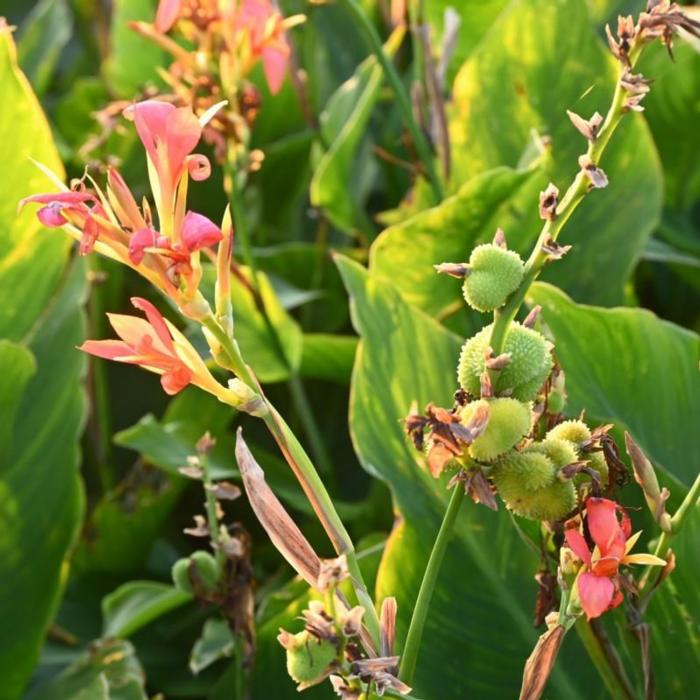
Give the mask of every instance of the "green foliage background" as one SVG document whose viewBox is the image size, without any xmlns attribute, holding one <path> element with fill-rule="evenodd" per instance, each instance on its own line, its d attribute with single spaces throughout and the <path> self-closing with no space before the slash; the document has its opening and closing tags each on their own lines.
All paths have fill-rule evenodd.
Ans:
<svg viewBox="0 0 700 700">
<path fill-rule="evenodd" d="M 42 230 L 31 212 L 15 213 L 20 198 L 53 187 L 29 157 L 70 178 L 115 156 L 139 196 L 148 188 L 142 153 L 132 133 L 104 135 L 93 114 L 112 100 L 135 100 L 148 86 L 164 87 L 157 74 L 166 57 L 126 27 L 127 20 L 153 18 L 153 0 L 114 0 L 111 5 L 81 0 L 0 1 L 0 11 L 17 30 L 0 29 L 0 406 L 0 621 L 0 700 L 138 700 L 149 697 L 220 700 L 239 697 L 297 697 L 275 637 L 280 626 L 293 626 L 309 595 L 266 539 L 243 498 L 229 506 L 227 520 L 240 522 L 252 533 L 258 646 L 254 666 L 244 672 L 214 614 L 170 586 L 170 566 L 196 546 L 182 531 L 201 508 L 201 492 L 177 472 L 207 429 L 218 439 L 212 459 L 216 475 L 237 480 L 232 438 L 239 423 L 275 491 L 323 556 L 332 551 L 292 475 L 260 426 L 190 388 L 168 402 L 155 378 L 130 367 L 90 364 L 75 349 L 85 336 L 107 337 L 103 312 L 126 310 L 131 294 L 150 294 L 141 281 L 100 259 L 79 260 L 61 232 Z M 307 71 L 308 120 L 289 80 L 274 98 L 256 75 L 263 101 L 253 140 L 267 157 L 244 194 L 258 264 L 265 274 L 264 292 L 279 347 L 242 281 L 235 284 L 232 297 L 241 346 L 267 391 L 306 445 L 310 444 L 294 404 L 295 384 L 304 383 L 329 459 L 318 468 L 354 538 L 377 597 L 398 596 L 401 641 L 446 500 L 445 484 L 431 479 L 403 434 L 400 420 L 414 403 L 451 402 L 459 344 L 488 320 L 464 308 L 458 282 L 435 275 L 432 264 L 461 259 L 502 226 L 512 248 L 526 254 L 538 234 L 537 194 L 550 180 L 564 188 L 573 174 L 584 143 L 565 115 L 568 108 L 587 116 L 608 104 L 616 75 L 601 30 L 620 10 L 637 12 L 639 3 L 602 0 L 489 0 L 485 2 L 424 1 L 434 43 L 440 46 L 446 7 L 456 6 L 461 23 L 454 53 L 445 68 L 452 165 L 443 202 L 431 207 L 428 186 L 399 164 L 410 160 L 397 107 L 364 40 L 340 6 L 282 0 L 284 13 L 305 12 L 308 21 L 290 34 L 299 64 Z M 586 198 L 563 234 L 574 249 L 534 286 L 527 304 L 539 303 L 567 377 L 569 411 L 628 430 L 656 465 L 676 507 L 698 473 L 700 397 L 700 129 L 700 56 L 697 45 L 679 40 L 672 64 L 661 47 L 651 47 L 640 69 L 655 80 L 643 114 L 626 118 L 604 160 L 611 186 Z M 522 536 L 527 523 L 466 504 L 441 574 L 418 668 L 416 698 L 515 698 L 525 659 L 539 634 L 531 622 L 538 557 Z M 700 683 L 699 512 L 695 507 L 674 544 L 679 567 L 648 610 L 659 698 L 691 698 Z M 547 690 L 548 697 L 602 698 L 611 696 L 572 633 Z M 621 609 L 606 617 L 606 628 L 638 690 L 638 655 Z M 191 188 L 191 207 L 218 221 L 226 204 L 218 173 Z M 410 40 L 386 43 L 407 85 L 413 70 Z M 384 41 L 390 34 L 380 2 L 362 0 Z M 648 549 L 655 530 L 642 509 L 633 514 Z M 642 504 L 632 486 L 622 499 L 631 508 Z M 538 154 L 536 136 L 549 135 L 552 147 Z M 331 697 L 324 685 L 307 693 L 310 698 Z"/>
</svg>

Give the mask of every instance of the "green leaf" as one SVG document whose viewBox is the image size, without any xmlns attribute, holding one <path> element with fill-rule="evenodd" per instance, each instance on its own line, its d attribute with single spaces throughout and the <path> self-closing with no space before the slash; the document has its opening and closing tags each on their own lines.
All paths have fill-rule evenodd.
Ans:
<svg viewBox="0 0 700 700">
<path fill-rule="evenodd" d="M 17 46 L 20 66 L 29 79 L 35 91 L 40 95 L 45 92 L 53 76 L 61 52 L 71 38 L 72 30 L 72 19 L 67 0 L 41 0 L 32 10 L 22 24 Z"/>
<path fill-rule="evenodd" d="M 516 0 L 499 17 L 456 77 L 450 119 L 450 133 L 454 156 L 453 190 L 474 174 L 502 165 L 517 166 L 532 140 L 533 131 L 550 136 L 552 143 L 547 177 L 563 192 L 577 172 L 577 158 L 585 149 L 585 141 L 569 122 L 567 108 L 587 118 L 597 110 L 605 114 L 612 98 L 617 67 L 593 31 L 585 0 Z M 545 275 L 581 301 L 607 305 L 621 302 L 625 283 L 659 217 L 662 194 L 661 174 L 653 142 L 643 120 L 634 114 L 623 121 L 600 164 L 611 180 L 607 188 L 593 192 L 583 201 L 562 233 L 562 243 L 575 245 L 562 261 L 549 267 Z M 520 204 L 527 213 L 517 237 L 533 243 L 541 227 L 536 200 L 529 196 Z M 515 232 L 503 227 L 508 237 Z"/>
<path fill-rule="evenodd" d="M 673 49 L 675 60 L 671 62 L 666 48 L 659 44 L 651 45 L 643 58 L 640 68 L 644 74 L 654 78 L 653 87 L 644 102 L 646 120 L 651 130 L 664 167 L 665 198 L 668 205 L 674 210 L 689 210 L 700 198 L 700 170 L 697 166 L 697 155 L 700 150 L 700 131 L 697 127 L 700 117 L 700 53 L 688 43 L 681 39 L 675 41 Z"/>
<path fill-rule="evenodd" d="M 697 368 L 700 357 L 700 339 L 696 334 L 659 319 L 647 310 L 626 308 L 604 309 L 576 304 L 561 291 L 549 285 L 538 283 L 531 290 L 530 299 L 543 307 L 543 319 L 554 335 L 557 354 L 565 372 L 569 402 L 567 412 L 574 415 L 585 408 L 589 416 L 603 422 L 612 422 L 628 430 L 653 463 L 662 467 L 688 486 L 695 479 L 700 461 L 700 445 L 694 427 L 700 414 L 700 373 Z"/>
<path fill-rule="evenodd" d="M 364 172 L 359 178 L 356 157 L 367 130 L 367 125 L 376 102 L 383 79 L 383 71 L 373 55 L 361 63 L 352 77 L 340 86 L 330 99 L 320 118 L 322 147 L 324 151 L 313 174 L 310 187 L 310 198 L 312 205 L 323 209 L 328 218 L 340 229 L 349 232 L 356 230 L 371 230 L 371 225 L 364 211 L 363 201 L 367 194 L 368 178 Z M 396 51 L 402 38 L 402 33 L 395 33 L 384 48 L 390 56 Z"/>
<path fill-rule="evenodd" d="M 167 584 L 145 581 L 131 581 L 124 584 L 102 600 L 102 609 L 104 622 L 103 633 L 104 637 L 128 637 L 160 617 L 192 600 L 192 595 Z"/>
<path fill-rule="evenodd" d="M 642 258 L 647 261 L 662 262 L 668 264 L 680 265 L 695 268 L 700 268 L 700 256 L 692 254 L 679 250 L 662 240 L 652 238 L 648 240 Z"/>
<path fill-rule="evenodd" d="M 143 672 L 131 644 L 122 640 L 111 639 L 96 641 L 84 655 L 53 681 L 30 696 L 30 700 L 148 700 L 145 692 Z"/>
<path fill-rule="evenodd" d="M 350 419 L 353 442 L 365 469 L 389 483 L 401 518 L 389 539 L 378 574 L 377 599 L 397 595 L 399 613 L 397 638 L 402 645 L 421 579 L 447 500 L 446 479 L 431 479 L 421 457 L 406 440 L 401 421 L 415 401 L 420 409 L 430 401 L 450 406 L 456 385 L 455 371 L 461 340 L 443 328 L 434 319 L 406 303 L 392 286 L 347 260 L 339 258 L 339 266 L 351 297 L 354 323 L 362 338 L 358 351 L 351 391 Z M 441 572 L 421 648 L 414 691 L 416 696 L 500 698 L 517 696 L 524 663 L 538 636 L 529 619 L 536 592 L 532 574 L 537 570 L 537 557 L 522 542 L 508 516 L 468 502 L 464 505 Z M 553 697 L 581 698 L 591 696 L 573 683 L 571 666 L 564 661 L 552 677 L 550 689 Z M 578 653 L 575 640 L 567 646 Z M 595 679 L 588 690 L 597 688 Z"/>
<path fill-rule="evenodd" d="M 301 377 L 327 380 L 337 382 L 346 386 L 349 382 L 357 346 L 357 338 L 353 336 L 345 336 L 326 334 L 305 334 L 300 371 Z"/>
<path fill-rule="evenodd" d="M 65 271 L 70 242 L 62 232 L 43 230 L 30 207 L 17 215 L 17 201 L 30 194 L 54 189 L 54 185 L 27 158 L 33 157 L 62 175 L 62 168 L 51 139 L 51 131 L 27 82 L 18 68 L 9 28 L 0 28 L 0 99 L 4 107 L 0 127 L 0 154 L 3 164 L 0 205 L 0 337 L 14 342 L 2 344 L 4 378 L 0 383 L 3 425 L 0 465 L 0 576 L 6 583 L 0 594 L 0 616 L 12 635 L 12 644 L 0 646 L 0 698 L 10 700 L 18 697 L 38 657 L 40 646 L 57 605 L 65 576 L 64 557 L 75 536 L 84 506 L 78 471 L 78 441 L 84 419 L 84 398 L 81 381 L 85 364 L 83 356 L 74 349 L 83 340 L 84 326 L 81 310 L 84 290 L 84 267 L 78 263 Z M 31 364 L 35 364 L 36 372 L 30 378 Z"/>
<path fill-rule="evenodd" d="M 129 22 L 136 21 L 154 22 L 156 6 L 153 0 L 114 0 L 110 28 L 110 53 L 103 66 L 103 75 L 108 85 L 117 95 L 126 99 L 134 99 L 147 84 L 163 85 L 157 75 L 157 68 L 166 65 L 166 55 L 159 47 L 137 33 L 128 26 Z"/>
<path fill-rule="evenodd" d="M 460 282 L 436 273 L 433 266 L 443 262 L 466 262 L 474 245 L 491 241 L 496 229 L 500 226 L 513 233 L 507 240 L 511 248 L 522 248 L 519 224 L 524 215 L 521 209 L 513 208 L 513 199 L 523 190 L 535 202 L 541 178 L 533 177 L 533 171 L 519 171 L 506 168 L 497 168 L 471 178 L 454 194 L 435 207 L 425 210 L 382 232 L 371 247 L 370 268 L 372 273 L 390 281 L 407 302 L 436 317 L 466 309 L 462 295 Z"/>
<path fill-rule="evenodd" d="M 218 618 L 210 618 L 204 624 L 200 638 L 194 644 L 190 658 L 189 667 L 195 675 L 220 660 L 234 655 L 235 641 L 226 620 Z"/>
</svg>

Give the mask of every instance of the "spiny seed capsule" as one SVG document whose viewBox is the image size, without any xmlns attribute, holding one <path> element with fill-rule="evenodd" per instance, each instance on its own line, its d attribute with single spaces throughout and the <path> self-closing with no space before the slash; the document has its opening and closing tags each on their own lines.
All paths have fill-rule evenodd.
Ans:
<svg viewBox="0 0 700 700">
<path fill-rule="evenodd" d="M 516 491 L 501 490 L 501 486 L 497 483 L 499 492 L 507 507 L 515 514 L 529 519 L 543 521 L 556 521 L 561 519 L 574 509 L 577 503 L 576 489 L 571 481 L 561 481 L 555 478 L 549 485 L 536 491 L 530 492 L 523 489 Z"/>
<path fill-rule="evenodd" d="M 579 420 L 567 420 L 557 425 L 548 432 L 546 437 L 560 438 L 575 443 L 577 446 L 584 442 L 588 441 L 591 437 L 591 432 L 586 424 Z"/>
<path fill-rule="evenodd" d="M 494 391 L 498 394 L 510 389 L 512 397 L 524 401 L 529 401 L 534 399 L 552 368 L 552 359 L 545 338 L 535 330 L 527 328 L 516 322 L 511 324 L 505 339 L 503 352 L 510 354 L 510 362 L 501 370 L 496 373 Z M 484 369 L 485 360 L 484 355 L 490 341 L 492 327 L 491 323 L 465 342 L 461 352 L 458 369 L 458 380 L 463 389 L 477 397 L 480 392 L 480 379 Z"/>
<path fill-rule="evenodd" d="M 470 271 L 463 284 L 463 292 L 466 302 L 474 309 L 484 312 L 491 311 L 502 306 L 509 295 L 517 289 L 523 277 L 523 261 L 517 253 L 491 244 L 478 245 L 472 252 L 469 261 Z"/>
<path fill-rule="evenodd" d="M 286 651 L 287 657 L 287 670 L 291 678 L 298 683 L 311 683 L 321 678 L 336 658 L 338 652 L 335 646 L 330 641 L 317 639 L 306 631 L 302 631 L 294 636 Z"/>
<path fill-rule="evenodd" d="M 472 458 L 482 461 L 490 461 L 500 456 L 512 448 L 530 431 L 532 418 L 530 405 L 511 398 L 497 398 L 487 401 L 482 399 L 468 404 L 462 410 L 460 418 L 464 424 L 468 424 L 478 407 L 487 404 L 489 409 L 489 421 L 485 431 L 469 446 L 469 453 Z"/>
<path fill-rule="evenodd" d="M 514 502 L 521 496 L 527 498 L 534 492 L 547 486 L 555 480 L 555 468 L 552 462 L 546 455 L 536 452 L 522 452 L 512 451 L 500 458 L 491 473 L 492 478 L 497 487 L 502 499 L 508 502 Z"/>
<path fill-rule="evenodd" d="M 215 589 L 218 583 L 220 572 L 219 566 L 215 558 L 208 552 L 199 550 L 192 554 L 191 557 L 178 560 L 174 565 L 171 571 L 172 577 L 176 587 L 186 592 L 191 593 L 193 592 L 190 570 L 191 564 L 195 569 L 195 574 L 199 579 L 203 588 L 207 591 L 211 591 Z"/>
<path fill-rule="evenodd" d="M 577 451 L 573 443 L 567 440 L 555 437 L 547 437 L 545 440 L 533 443 L 528 449 L 534 452 L 538 452 L 547 456 L 551 461 L 556 469 L 560 469 L 579 460 Z"/>
</svg>

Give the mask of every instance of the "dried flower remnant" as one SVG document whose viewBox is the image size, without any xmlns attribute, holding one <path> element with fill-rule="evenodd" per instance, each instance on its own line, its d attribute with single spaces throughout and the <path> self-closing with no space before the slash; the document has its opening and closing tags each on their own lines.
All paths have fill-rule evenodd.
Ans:
<svg viewBox="0 0 700 700">
<path fill-rule="evenodd" d="M 559 190 L 556 186 L 550 183 L 544 191 L 540 193 L 539 206 L 539 212 L 540 218 L 549 221 L 553 221 L 556 217 L 556 209 L 558 204 Z"/>
<path fill-rule="evenodd" d="M 607 187 L 609 181 L 604 171 L 594 163 L 588 155 L 585 154 L 579 157 L 579 165 L 593 188 L 603 188 Z"/>
<path fill-rule="evenodd" d="M 598 135 L 600 128 L 603 123 L 603 117 L 596 111 L 589 120 L 584 119 L 572 111 L 567 110 L 567 114 L 575 127 L 588 141 L 595 141 Z"/>
<path fill-rule="evenodd" d="M 589 498 L 586 502 L 586 524 L 594 545 L 592 552 L 582 533 L 575 527 L 567 529 L 565 535 L 567 544 L 584 565 L 576 578 L 576 587 L 582 608 L 589 620 L 598 617 L 608 610 L 618 606 L 623 600 L 623 595 L 619 571 L 620 566 L 634 564 L 666 566 L 666 561 L 650 554 L 629 554 L 642 532 L 632 535 L 630 520 L 623 508 L 615 502 L 605 498 Z"/>
</svg>

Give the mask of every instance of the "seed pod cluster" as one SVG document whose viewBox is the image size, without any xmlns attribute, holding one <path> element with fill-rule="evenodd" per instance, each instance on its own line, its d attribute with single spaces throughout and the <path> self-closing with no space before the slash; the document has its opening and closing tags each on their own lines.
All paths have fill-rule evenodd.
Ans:
<svg viewBox="0 0 700 700">
<path fill-rule="evenodd" d="M 291 678 L 296 682 L 301 684 L 312 683 L 322 678 L 327 672 L 329 667 L 335 660 L 338 654 L 336 646 L 328 640 L 320 640 L 305 630 L 292 636 L 286 648 L 287 664 L 287 670 Z"/>
<path fill-rule="evenodd" d="M 207 594 L 216 590 L 221 573 L 220 568 L 215 558 L 208 552 L 199 549 L 189 557 L 180 559 L 173 565 L 171 573 L 175 586 L 186 593 L 195 593 L 194 588 L 198 583 Z M 195 586 L 193 586 L 193 576 L 195 581 Z"/>
<path fill-rule="evenodd" d="M 502 369 L 498 371 L 494 386 L 495 394 L 508 393 L 514 398 L 524 401 L 534 400 L 552 368 L 553 362 L 546 340 L 539 332 L 515 322 L 510 326 L 505 338 L 503 352 L 510 354 L 510 362 Z M 480 392 L 480 384 L 485 365 L 485 354 L 491 338 L 492 325 L 489 325 L 467 340 L 462 349 L 458 367 L 458 380 L 462 388 L 474 396 L 478 396 Z"/>
</svg>

